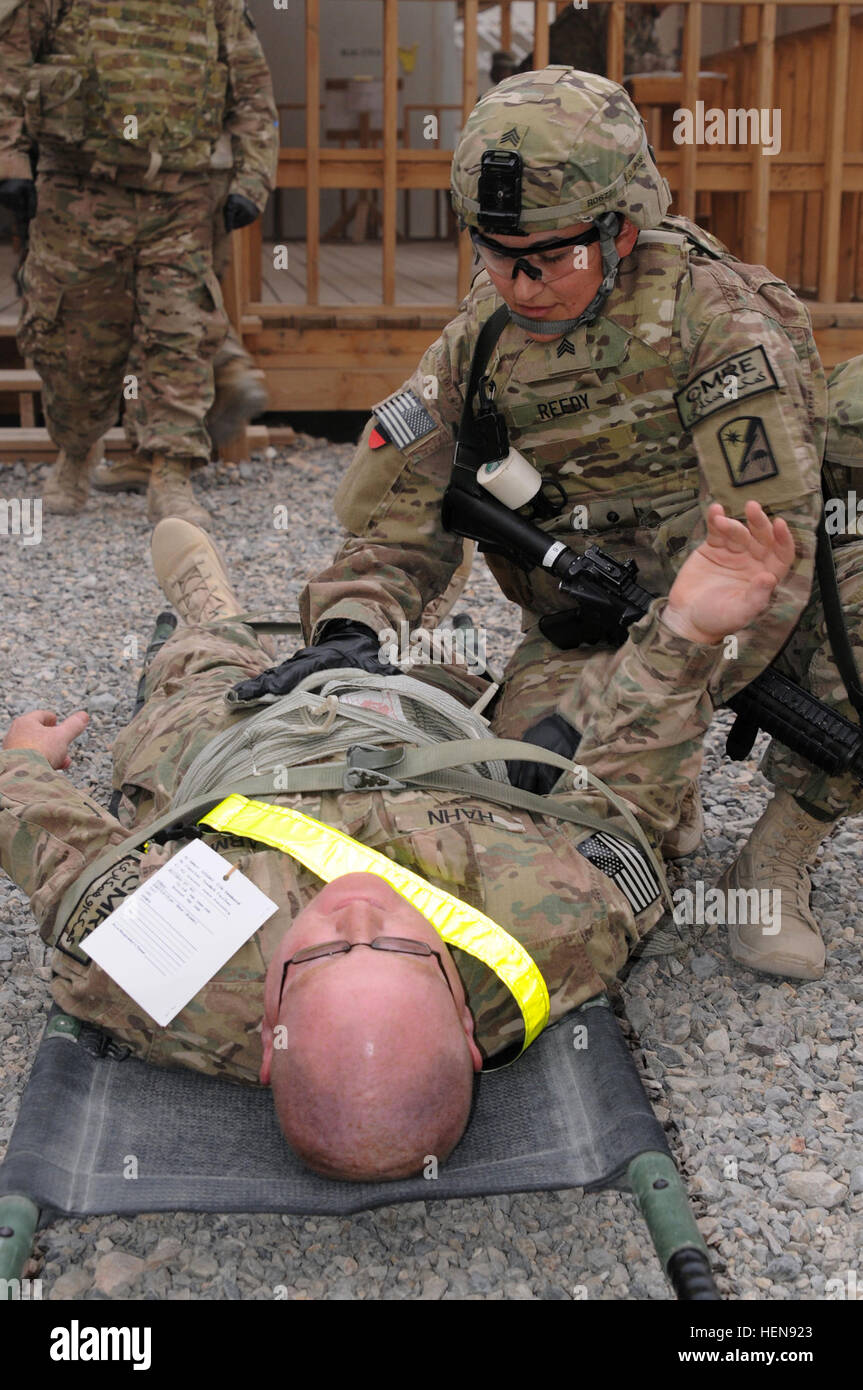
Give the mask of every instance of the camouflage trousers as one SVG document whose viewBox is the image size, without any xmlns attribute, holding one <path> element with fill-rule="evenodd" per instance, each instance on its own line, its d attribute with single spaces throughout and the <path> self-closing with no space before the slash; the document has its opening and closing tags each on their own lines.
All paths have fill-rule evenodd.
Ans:
<svg viewBox="0 0 863 1390">
<path fill-rule="evenodd" d="M 519 738 L 540 719 L 554 710 L 565 694 L 570 702 L 574 689 L 586 704 L 593 692 L 606 686 L 613 650 L 582 647 L 561 653 L 534 627 L 529 629 L 507 666 L 505 684 L 492 721 L 492 730 L 498 737 Z M 777 669 L 854 722 L 859 722 L 847 696 L 830 650 L 817 581 L 810 600 L 788 642 L 774 663 Z M 776 788 L 786 790 L 810 807 L 819 819 L 830 820 L 863 812 L 863 782 L 851 773 L 833 777 L 817 769 L 800 756 L 774 741 L 766 752 L 761 767 Z M 835 548 L 833 553 L 845 621 L 863 684 L 863 541 L 853 541 Z"/>
<path fill-rule="evenodd" d="M 231 256 L 230 234 L 225 230 L 223 212 L 231 176 L 227 174 L 210 179 L 214 205 L 212 252 L 213 271 L 220 284 L 229 267 Z M 139 401 L 129 400 L 125 402 L 122 423 L 131 448 L 139 454 L 147 453 L 147 411 L 139 396 Z M 248 370 L 254 370 L 255 364 L 226 315 L 226 334 L 212 361 L 213 369 L 217 370 L 236 358 L 241 358 Z M 141 378 L 145 372 L 145 364 L 139 360 L 140 343 L 136 338 L 126 370 Z M 192 463 L 202 466 L 209 462 L 210 453 L 206 457 L 185 455 Z"/>
<path fill-rule="evenodd" d="M 17 344 L 43 378 L 46 421 L 54 443 L 79 458 L 117 421 L 121 399 L 134 410 L 138 442 L 142 451 L 207 462 L 211 445 L 204 421 L 213 399 L 212 359 L 225 337 L 226 320 L 212 258 L 214 205 L 221 192 L 210 178 L 197 179 L 175 192 L 150 192 L 52 168 L 37 177 L 38 210 L 30 228 L 30 245 L 22 274 L 23 304 Z"/>
</svg>

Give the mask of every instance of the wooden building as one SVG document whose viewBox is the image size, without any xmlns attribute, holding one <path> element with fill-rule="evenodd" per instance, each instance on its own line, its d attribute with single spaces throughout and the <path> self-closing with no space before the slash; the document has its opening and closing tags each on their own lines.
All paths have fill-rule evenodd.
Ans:
<svg viewBox="0 0 863 1390">
<path fill-rule="evenodd" d="M 456 308 L 470 282 L 472 261 L 469 239 L 458 234 L 449 211 L 449 170 L 458 127 L 490 80 L 477 61 L 480 44 L 496 33 L 501 49 L 511 46 L 512 5 L 467 0 L 345 0 L 291 0 L 289 9 L 251 0 L 276 85 L 282 131 L 278 187 L 265 220 L 234 235 L 234 263 L 224 288 L 229 314 L 266 375 L 274 411 L 365 409 L 402 382 Z M 863 350 L 863 86 L 853 75 L 863 73 L 863 7 L 798 0 L 760 0 L 745 6 L 687 0 L 672 8 L 683 17 L 678 71 L 625 72 L 624 37 L 627 9 L 646 0 L 607 0 L 606 75 L 626 83 L 642 113 L 674 197 L 672 208 L 708 226 L 745 260 L 767 264 L 808 301 L 822 358 L 828 367 Z M 675 110 L 698 111 L 779 111 L 782 138 L 772 155 L 759 143 L 675 144 Z M 6 302 L 0 322 L 6 365 L 19 375 L 0 374 L 0 388 L 21 398 L 23 423 L 33 424 L 33 377 L 10 354 L 15 305 Z M 551 24 L 567 6 L 542 2 L 532 5 L 532 67 L 549 62 Z M 262 439 L 259 433 L 237 444 L 241 450 Z M 0 454 L 10 446 L 0 433 Z"/>
</svg>

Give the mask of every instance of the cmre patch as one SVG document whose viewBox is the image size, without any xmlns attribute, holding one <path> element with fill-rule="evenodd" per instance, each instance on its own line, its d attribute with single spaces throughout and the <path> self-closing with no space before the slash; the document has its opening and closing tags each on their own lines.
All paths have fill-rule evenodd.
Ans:
<svg viewBox="0 0 863 1390">
<path fill-rule="evenodd" d="M 676 393 L 674 397 L 682 424 L 688 430 L 711 413 L 768 390 L 779 390 L 778 381 L 763 347 L 755 347 L 728 357 L 702 372 Z"/>
</svg>

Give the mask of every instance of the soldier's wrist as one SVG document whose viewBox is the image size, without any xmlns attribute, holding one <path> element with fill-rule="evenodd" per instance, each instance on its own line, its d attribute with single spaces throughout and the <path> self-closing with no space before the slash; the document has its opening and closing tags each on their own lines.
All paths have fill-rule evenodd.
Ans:
<svg viewBox="0 0 863 1390">
<path fill-rule="evenodd" d="M 718 646 L 722 639 L 721 636 L 705 633 L 694 624 L 684 611 L 676 608 L 669 602 L 659 612 L 659 621 L 677 635 L 698 645 L 705 646 Z"/>
</svg>

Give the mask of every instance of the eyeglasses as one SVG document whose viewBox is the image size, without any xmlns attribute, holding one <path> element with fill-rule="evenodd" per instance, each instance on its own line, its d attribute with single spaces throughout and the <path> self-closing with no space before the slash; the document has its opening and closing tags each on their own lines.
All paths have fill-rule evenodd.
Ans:
<svg viewBox="0 0 863 1390">
<path fill-rule="evenodd" d="M 599 240 L 599 230 L 595 226 L 573 238 L 559 238 L 537 243 L 528 250 L 505 247 L 492 239 L 484 236 L 474 228 L 470 229 L 471 239 L 480 259 L 488 270 L 496 274 L 504 275 L 511 271 L 513 281 L 521 269 L 533 280 L 541 279 L 545 283 L 555 281 L 583 267 L 575 264 L 575 258 L 567 252 L 572 248 L 587 246 Z"/>
<path fill-rule="evenodd" d="M 369 942 L 358 942 L 336 941 L 306 948 L 295 954 L 284 963 L 279 995 L 278 1005 L 280 1009 L 288 967 L 292 964 L 299 964 L 313 960 L 347 953 L 358 946 L 367 946 L 377 951 L 401 953 L 423 957 L 435 956 L 454 1002 L 455 997 L 440 954 L 425 943 L 413 940 L 390 936 L 380 936 Z"/>
</svg>

